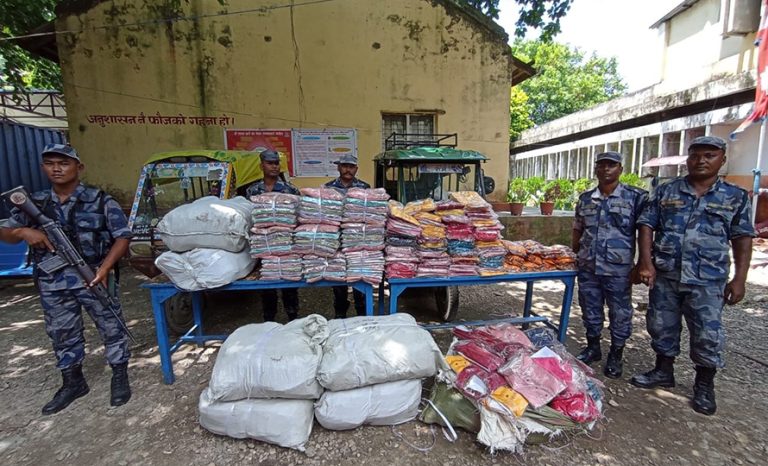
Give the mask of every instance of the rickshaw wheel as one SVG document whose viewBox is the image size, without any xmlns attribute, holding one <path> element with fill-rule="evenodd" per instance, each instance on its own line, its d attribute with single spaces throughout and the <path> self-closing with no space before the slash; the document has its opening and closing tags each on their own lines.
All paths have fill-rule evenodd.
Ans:
<svg viewBox="0 0 768 466">
<path fill-rule="evenodd" d="M 434 292 L 436 305 L 441 318 L 444 322 L 449 322 L 453 320 L 457 317 L 459 305 L 459 291 L 458 286 L 450 286 L 448 287 L 443 287 L 435 288 Z"/>
<path fill-rule="evenodd" d="M 187 293 L 178 293 L 165 301 L 164 306 L 166 319 L 169 330 L 175 334 L 180 335 L 184 334 L 192 327 L 194 320 L 192 309 L 192 305 L 191 294 Z"/>
</svg>

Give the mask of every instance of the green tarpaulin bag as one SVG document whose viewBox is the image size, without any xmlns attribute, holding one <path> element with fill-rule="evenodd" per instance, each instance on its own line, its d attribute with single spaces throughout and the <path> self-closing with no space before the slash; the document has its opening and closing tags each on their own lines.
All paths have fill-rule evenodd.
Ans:
<svg viewBox="0 0 768 466">
<path fill-rule="evenodd" d="M 473 404 L 458 391 L 446 384 L 436 382 L 432 389 L 430 400 L 435 406 L 451 424 L 454 428 L 458 427 L 473 433 L 479 432 L 481 427 L 480 414 Z M 428 403 L 419 418 L 423 422 L 429 424 L 437 424 L 445 426 L 444 421 L 431 405 Z"/>
</svg>

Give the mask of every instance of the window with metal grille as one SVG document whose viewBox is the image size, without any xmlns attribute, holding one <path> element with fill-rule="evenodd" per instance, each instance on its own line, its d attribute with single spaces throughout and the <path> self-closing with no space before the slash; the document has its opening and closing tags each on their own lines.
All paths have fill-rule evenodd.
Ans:
<svg viewBox="0 0 768 466">
<path fill-rule="evenodd" d="M 414 136 L 409 136 L 409 140 L 419 140 L 418 135 L 425 135 L 423 140 L 427 141 L 432 140 L 435 132 L 435 114 L 428 114 L 421 113 L 417 114 L 382 114 L 382 149 L 385 149 L 385 140 L 393 133 L 402 133 Z"/>
</svg>

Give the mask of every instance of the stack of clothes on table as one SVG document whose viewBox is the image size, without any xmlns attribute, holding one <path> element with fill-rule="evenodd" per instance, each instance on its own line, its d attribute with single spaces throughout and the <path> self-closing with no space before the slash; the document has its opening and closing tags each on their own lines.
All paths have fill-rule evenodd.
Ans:
<svg viewBox="0 0 768 466">
<path fill-rule="evenodd" d="M 385 273 L 388 278 L 415 278 L 420 260 L 417 251 L 418 239 L 421 235 L 421 227 L 419 221 L 411 215 L 405 212 L 405 207 L 399 202 L 390 200 L 388 204 L 388 216 L 386 225 L 385 256 Z"/>
<path fill-rule="evenodd" d="M 446 227 L 439 215 L 435 214 L 436 203 L 430 199 L 408 203 L 405 207 L 406 212 L 412 213 L 413 217 L 417 219 L 421 228 L 421 234 L 418 240 L 417 252 L 420 260 L 415 277 L 447 277 L 452 262 L 448 253 L 448 242 L 446 234 Z"/>
<path fill-rule="evenodd" d="M 474 233 L 475 228 L 472 224 L 472 219 L 466 215 L 463 204 L 452 200 L 437 202 L 436 213 L 446 226 L 447 247 L 451 262 L 448 276 L 477 276 L 479 260 Z"/>
<path fill-rule="evenodd" d="M 298 213 L 298 225 L 294 231 L 294 240 L 293 253 L 300 257 L 303 277 L 310 283 L 322 280 L 345 282 L 347 277 L 346 268 L 346 262 L 339 252 L 340 243 L 340 226 L 342 221 L 344 196 L 333 189 L 323 188 L 302 188 Z"/>
<path fill-rule="evenodd" d="M 253 209 L 251 214 L 253 226 L 250 231 L 250 253 L 253 258 L 262 258 L 272 256 L 283 256 L 291 254 L 293 243 L 293 232 L 297 222 L 297 209 L 299 202 L 299 197 L 295 195 L 282 193 L 266 193 L 250 197 L 253 204 Z"/>
<path fill-rule="evenodd" d="M 439 374 L 428 405 L 420 416 L 421 421 L 459 427 L 477 434 L 477 440 L 490 448 L 491 452 L 503 450 L 521 453 L 525 443 L 540 443 L 568 432 L 589 431 L 602 415 L 603 395 L 601 382 L 594 378 L 594 371 L 571 356 L 549 328 L 537 328 L 523 332 L 511 324 L 497 324 L 473 329 L 458 327 L 453 330 L 455 338 L 445 358 L 452 370 Z"/>
<path fill-rule="evenodd" d="M 504 261 L 504 267 L 509 272 L 528 272 L 562 270 L 574 270 L 576 266 L 576 256 L 569 247 L 561 245 L 545 246 L 533 240 L 517 241 L 508 241 L 504 240 L 503 244 L 507 252 Z"/>
<path fill-rule="evenodd" d="M 500 275 L 507 272 L 503 269 L 506 252 L 501 241 L 502 224 L 498 220 L 498 216 L 493 210 L 490 204 L 485 201 L 479 194 L 473 191 L 450 192 L 450 198 L 454 201 L 463 205 L 465 214 L 469 218 L 473 231 L 473 236 L 477 252 L 479 273 L 482 276 Z"/>
<path fill-rule="evenodd" d="M 381 282 L 384 266 L 385 229 L 387 217 L 389 196 L 383 188 L 370 189 L 352 188 L 346 192 L 341 228 L 341 249 L 346 260 L 348 282 L 360 280 L 376 285 Z"/>
</svg>

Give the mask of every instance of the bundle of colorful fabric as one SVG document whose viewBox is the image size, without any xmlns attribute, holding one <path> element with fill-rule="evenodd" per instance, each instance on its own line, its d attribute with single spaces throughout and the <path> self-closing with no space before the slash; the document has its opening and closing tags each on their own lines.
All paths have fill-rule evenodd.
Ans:
<svg viewBox="0 0 768 466">
<path fill-rule="evenodd" d="M 372 251 L 384 249 L 384 245 L 386 231 L 383 223 L 379 224 L 361 223 L 350 223 L 344 222 L 341 227 L 341 243 L 342 251 L 349 252 L 364 250 L 370 250 Z"/>
<path fill-rule="evenodd" d="M 520 453 L 529 435 L 534 434 L 546 440 L 556 437 L 566 431 L 590 430 L 601 416 L 603 397 L 600 381 L 594 379 L 592 370 L 572 357 L 549 329 L 532 329 L 525 333 L 509 323 L 471 329 L 464 327 L 454 329 L 455 338 L 445 358 L 452 370 L 437 377 L 450 386 L 433 391 L 430 407 L 426 408 L 421 417 L 424 422 L 439 423 L 431 411 L 433 405 L 444 414 L 449 422 L 477 433 L 477 440 L 490 447 L 491 451 L 506 450 Z M 477 422 L 455 414 L 468 411 L 460 408 L 460 404 L 470 402 L 476 409 Z M 461 397 L 447 396 L 446 388 Z"/>
<path fill-rule="evenodd" d="M 492 241 L 478 241 L 476 245 L 478 252 L 480 272 L 480 276 L 489 276 L 507 273 L 504 269 L 504 261 L 506 254 L 506 250 L 501 240 L 496 239 Z"/>
<path fill-rule="evenodd" d="M 298 220 L 300 224 L 316 223 L 321 224 L 340 225 L 342 220 L 344 202 L 344 196 L 337 191 L 330 188 L 302 188 L 298 214 Z"/>
<path fill-rule="evenodd" d="M 448 275 L 451 264 L 451 259 L 447 252 L 438 250 L 418 250 L 419 261 L 416 277 L 444 277 Z"/>
<path fill-rule="evenodd" d="M 255 228 L 265 228 L 273 226 L 285 226 L 292 227 L 296 225 L 297 221 L 297 210 L 300 198 L 295 195 L 280 193 L 265 193 L 259 195 L 251 196 L 250 199 L 253 204 L 252 217 L 253 224 Z"/>
<path fill-rule="evenodd" d="M 523 272 L 557 270 L 574 270 L 576 262 L 576 257 L 570 248 L 560 245 L 548 247 L 532 240 L 520 241 L 509 241 L 503 240 L 502 242 L 507 252 L 504 261 L 504 267 L 509 272 Z"/>
<path fill-rule="evenodd" d="M 250 243 L 250 253 L 252 257 L 257 258 L 272 256 L 286 255 L 292 252 L 294 226 L 286 226 L 276 225 L 267 227 L 259 227 L 255 226 L 251 228 Z"/>
<path fill-rule="evenodd" d="M 383 277 L 384 265 L 385 264 L 383 250 L 373 251 L 362 250 L 345 253 L 347 270 L 347 281 L 352 282 L 360 280 L 364 281 L 373 285 L 378 285 L 381 281 Z"/>
<path fill-rule="evenodd" d="M 307 254 L 325 257 L 331 257 L 335 255 L 340 245 L 340 233 L 338 225 L 324 224 L 301 224 L 295 228 L 293 254 Z"/>
<path fill-rule="evenodd" d="M 415 247 L 409 246 L 405 246 L 387 245 L 385 249 L 385 273 L 388 278 L 415 278 L 420 260 L 419 256 Z"/>
<path fill-rule="evenodd" d="M 295 255 L 286 255 L 284 256 L 266 256 L 261 259 L 260 280 L 271 281 L 283 280 L 292 281 L 301 281 L 303 269 L 301 256 Z"/>
<path fill-rule="evenodd" d="M 331 257 L 325 257 L 314 255 L 305 255 L 302 257 L 303 271 L 304 278 L 307 282 L 311 283 L 322 280 L 346 282 L 346 260 L 343 254 L 338 253 Z"/>
<path fill-rule="evenodd" d="M 388 201 L 390 197 L 383 188 L 370 189 L 352 188 L 347 191 L 344 201 L 343 222 L 360 223 L 366 223 L 383 227 L 386 221 L 388 210 Z"/>
</svg>

